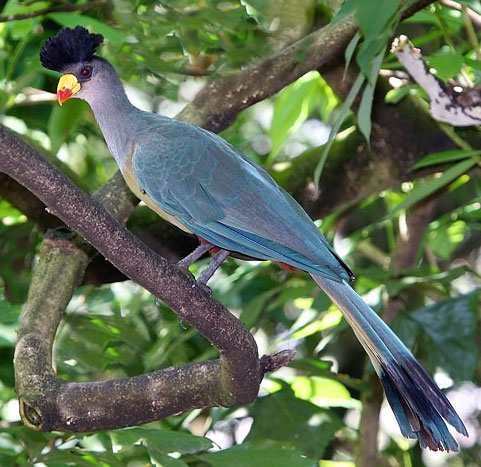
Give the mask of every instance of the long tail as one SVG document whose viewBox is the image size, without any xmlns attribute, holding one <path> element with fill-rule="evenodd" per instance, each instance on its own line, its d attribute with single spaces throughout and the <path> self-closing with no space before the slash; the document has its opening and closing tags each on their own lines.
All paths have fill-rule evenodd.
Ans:
<svg viewBox="0 0 481 467">
<path fill-rule="evenodd" d="M 370 358 L 383 386 L 388 401 L 395 415 L 403 435 L 408 438 L 417 438 L 421 446 L 436 451 L 458 451 L 457 443 L 448 430 L 445 421 L 454 427 L 459 433 L 468 436 L 466 428 L 450 403 L 428 374 L 402 342 L 387 325 L 361 298 L 345 281 L 338 282 L 315 275 L 311 275 L 319 286 L 341 310 Z"/>
</svg>

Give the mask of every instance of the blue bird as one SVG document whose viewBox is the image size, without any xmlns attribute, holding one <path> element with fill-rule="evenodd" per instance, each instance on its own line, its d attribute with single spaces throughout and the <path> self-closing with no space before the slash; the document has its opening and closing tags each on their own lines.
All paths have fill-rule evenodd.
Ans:
<svg viewBox="0 0 481 467">
<path fill-rule="evenodd" d="M 186 266 L 214 246 L 220 248 L 208 272 L 200 279 L 205 283 L 220 262 L 231 252 L 254 258 L 284 263 L 309 273 L 318 285 L 341 310 L 370 358 L 383 386 L 387 398 L 405 437 L 418 439 L 421 446 L 434 450 L 457 451 L 459 446 L 448 430 L 446 423 L 450 424 L 460 433 L 467 436 L 466 428 L 450 403 L 421 365 L 388 326 L 347 283 L 355 277 L 337 255 L 299 204 L 271 178 L 267 172 L 217 135 L 196 126 L 139 110 L 131 104 L 113 67 L 105 60 L 94 54 L 104 38 L 79 26 L 73 29 L 65 28 L 45 43 L 40 54 L 43 66 L 62 73 L 57 90 L 60 105 L 71 97 L 85 99 L 92 109 L 110 150 L 131 190 L 153 210 L 186 232 L 192 232 L 204 241 L 201 246 L 180 263 Z"/>
</svg>

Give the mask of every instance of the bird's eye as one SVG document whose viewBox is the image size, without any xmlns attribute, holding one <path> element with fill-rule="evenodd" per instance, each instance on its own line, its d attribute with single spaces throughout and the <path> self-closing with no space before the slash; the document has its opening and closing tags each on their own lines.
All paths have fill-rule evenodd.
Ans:
<svg viewBox="0 0 481 467">
<path fill-rule="evenodd" d="M 83 77 L 89 77 L 91 74 L 91 68 L 89 67 L 83 67 L 80 72 L 80 73 L 82 76 Z"/>
</svg>

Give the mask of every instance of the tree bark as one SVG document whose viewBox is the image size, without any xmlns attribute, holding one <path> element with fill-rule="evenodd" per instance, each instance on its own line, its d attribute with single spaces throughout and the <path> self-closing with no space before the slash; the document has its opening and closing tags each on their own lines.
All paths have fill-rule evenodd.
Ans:
<svg viewBox="0 0 481 467">
<path fill-rule="evenodd" d="M 114 218 L 102 205 L 78 189 L 53 165 L 7 130 L 0 126 L 0 140 L 5 141 L 7 147 L 0 160 L 0 169 L 30 189 L 58 217 L 81 235 L 121 271 L 168 304 L 182 320 L 196 327 L 220 352 L 220 360 L 164 370 L 128 379 L 86 383 L 67 383 L 56 378 L 52 366 L 52 346 L 58 324 L 88 261 L 85 251 L 64 238 L 62 231 L 47 236 L 33 280 L 19 330 L 15 358 L 16 383 L 24 422 L 34 428 L 43 430 L 92 431 L 140 424 L 186 410 L 216 405 L 230 406 L 248 403 L 255 399 L 264 368 L 275 368 L 275 363 L 261 366 L 255 341 L 245 326 L 195 282 L 192 276 L 158 256 Z M 118 218 L 125 218 L 128 212 L 114 197 L 118 187 L 112 186 L 103 189 L 102 198 Z M 282 364 L 294 357 L 292 353 L 272 357 L 272 361 Z"/>
</svg>

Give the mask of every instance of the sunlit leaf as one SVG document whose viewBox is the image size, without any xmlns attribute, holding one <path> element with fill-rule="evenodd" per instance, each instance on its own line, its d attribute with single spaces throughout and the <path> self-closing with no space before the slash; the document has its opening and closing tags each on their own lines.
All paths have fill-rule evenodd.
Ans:
<svg viewBox="0 0 481 467">
<path fill-rule="evenodd" d="M 319 99 L 319 95 L 321 87 L 319 79 L 319 74 L 316 72 L 309 72 L 282 91 L 274 106 L 274 112 L 269 135 L 271 139 L 271 152 L 268 158 L 268 164 L 273 161 L 277 153 L 288 137 L 293 132 L 307 119 L 310 110 Z"/>
<path fill-rule="evenodd" d="M 192 435 L 188 433 L 168 430 L 147 428 L 127 428 L 127 429 L 111 431 L 110 434 L 114 442 L 124 444 L 132 444 L 142 440 L 146 440 L 148 446 L 152 445 L 154 450 L 159 450 L 165 453 L 177 452 L 186 453 L 194 453 L 208 449 L 212 446 L 212 442 L 205 438 Z"/>
<path fill-rule="evenodd" d="M 290 390 L 286 389 L 262 398 L 256 401 L 253 409 L 254 423 L 246 440 L 251 443 L 258 440 L 268 439 L 284 441 L 286 449 L 297 449 L 314 458 L 320 457 L 336 431 L 343 426 L 342 421 L 332 412 L 304 400 L 296 398 Z"/>
<path fill-rule="evenodd" d="M 456 249 L 464 239 L 465 232 L 467 226 L 465 222 L 461 220 L 457 220 L 446 227 L 442 226 L 442 228 L 431 230 L 428 234 L 428 243 L 431 250 L 435 255 L 445 260 L 449 260 Z"/>
<path fill-rule="evenodd" d="M 341 126 L 350 110 L 350 108 L 360 89 L 366 78 L 361 74 L 359 74 L 352 86 L 340 110 L 337 118 L 332 127 L 328 141 L 325 145 L 321 154 L 320 159 L 315 168 L 313 177 L 315 185 L 318 186 L 324 165 L 335 138 L 337 135 Z"/>
<path fill-rule="evenodd" d="M 406 335 L 411 342 L 415 334 L 423 353 L 428 359 L 430 368 L 434 370 L 438 367 L 443 368 L 454 380 L 470 380 L 477 365 L 478 358 L 476 341 L 474 335 L 476 330 L 479 310 L 479 293 L 475 292 L 441 301 L 409 313 L 398 313 L 393 324 L 396 324 L 395 328 L 401 335 Z M 410 330 L 405 334 L 405 329 Z"/>
<path fill-rule="evenodd" d="M 337 406 L 346 407 L 354 407 L 358 406 L 358 402 L 353 400 L 349 392 L 345 386 L 339 382 L 331 378 L 298 376 L 292 381 L 291 385 L 296 397 L 309 401 L 321 407 Z"/>
<path fill-rule="evenodd" d="M 57 13 L 50 13 L 48 16 L 62 26 L 73 28 L 79 25 L 87 28 L 91 28 L 93 32 L 101 34 L 108 40 L 114 43 L 122 43 L 125 39 L 125 33 L 120 29 L 115 29 L 103 22 L 91 17 L 73 13 L 65 13 L 59 12 Z"/>
<path fill-rule="evenodd" d="M 479 162 L 476 158 L 471 158 L 460 162 L 444 172 L 440 177 L 432 178 L 424 183 L 415 185 L 415 187 L 404 200 L 404 201 L 397 205 L 385 218 L 387 219 L 391 218 L 401 210 L 407 209 L 446 185 L 452 182 Z"/>
<path fill-rule="evenodd" d="M 79 123 L 84 117 L 84 112 L 88 109 L 88 105 L 83 101 L 79 99 L 72 99 L 63 106 L 58 105 L 54 105 L 50 117 L 48 124 L 48 132 L 51 143 L 51 150 L 53 154 L 57 153 L 61 145 L 69 139 Z"/>
<path fill-rule="evenodd" d="M 371 112 L 375 88 L 380 67 L 384 56 L 385 51 L 384 49 L 374 58 L 368 81 L 362 94 L 361 100 L 358 112 L 358 125 L 359 129 L 369 144 L 371 131 Z"/>
<path fill-rule="evenodd" d="M 397 88 L 392 89 L 387 92 L 385 96 L 385 102 L 388 104 L 397 104 L 408 95 L 411 90 L 416 88 L 416 85 L 404 85 Z"/>
<path fill-rule="evenodd" d="M 464 62 L 464 58 L 461 54 L 451 51 L 447 51 L 437 55 L 433 55 L 427 58 L 428 63 L 430 67 L 434 68 L 435 72 L 435 75 L 444 81 L 454 77 L 459 73 Z"/>
<path fill-rule="evenodd" d="M 456 149 L 436 153 L 432 153 L 424 157 L 413 166 L 413 170 L 434 165 L 461 160 L 472 157 L 481 155 L 481 150 L 472 150 Z"/>
<path fill-rule="evenodd" d="M 261 449 L 251 449 L 241 446 L 237 446 L 232 448 L 199 456 L 200 459 L 212 467 L 257 467 L 261 466 L 266 467 L 316 467 L 317 464 L 315 460 L 308 459 L 303 456 L 301 452 L 288 449 L 283 450 Z"/>
<path fill-rule="evenodd" d="M 341 322 L 342 318 L 342 314 L 339 310 L 335 309 L 327 312 L 322 315 L 319 319 L 310 323 L 295 331 L 290 337 L 295 339 L 302 338 L 312 335 L 316 333 L 321 332 L 329 328 L 337 325 Z"/>
</svg>

